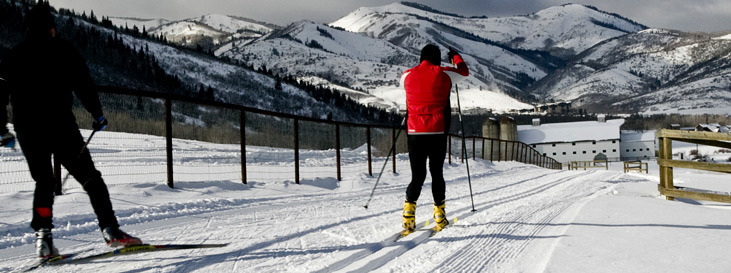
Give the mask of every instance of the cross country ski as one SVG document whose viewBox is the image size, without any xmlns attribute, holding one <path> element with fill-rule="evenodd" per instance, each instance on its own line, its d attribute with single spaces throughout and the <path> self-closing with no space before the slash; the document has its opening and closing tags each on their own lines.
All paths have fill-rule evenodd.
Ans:
<svg viewBox="0 0 731 273">
<path fill-rule="evenodd" d="M 214 248 L 226 247 L 229 244 L 146 244 L 140 245 L 128 246 L 110 251 L 86 256 L 80 256 L 81 252 L 66 254 L 42 259 L 32 265 L 21 270 L 20 272 L 28 272 L 41 267 L 54 265 L 73 264 L 83 263 L 95 260 L 115 257 L 125 255 L 146 253 L 149 252 L 189 249 Z"/>
</svg>

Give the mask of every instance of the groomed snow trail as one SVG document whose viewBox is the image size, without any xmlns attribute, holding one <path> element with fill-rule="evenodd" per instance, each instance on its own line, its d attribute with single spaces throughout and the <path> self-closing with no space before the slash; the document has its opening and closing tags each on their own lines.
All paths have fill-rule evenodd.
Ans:
<svg viewBox="0 0 731 273">
<path fill-rule="evenodd" d="M 252 185 L 240 198 L 213 200 L 183 200 L 174 206 L 140 207 L 116 212 L 130 219 L 122 218 L 124 230 L 142 238 L 149 243 L 230 243 L 226 248 L 183 250 L 123 256 L 76 265 L 65 265 L 39 269 L 35 272 L 349 272 L 541 272 L 550 257 L 553 248 L 582 205 L 596 196 L 610 191 L 615 184 L 624 181 L 621 173 L 602 171 L 555 171 L 512 162 L 494 163 L 479 161 L 470 162 L 476 213 L 472 209 L 464 164 L 445 165 L 445 178 L 447 182 L 447 217 L 451 222 L 456 217 L 458 221 L 434 237 L 418 232 L 394 243 L 391 237 L 400 230 L 400 217 L 405 188 L 411 177 L 409 171 L 401 169 L 399 175 L 386 172 L 368 209 L 363 208 L 375 178 L 368 178 L 351 183 L 365 183 L 357 187 L 340 185 L 340 189 L 323 189 L 299 194 L 296 188 L 309 186 L 288 184 L 278 190 L 270 189 L 260 195 L 255 194 L 257 187 Z M 99 234 L 93 227 L 93 214 L 81 214 L 69 221 L 84 227 L 61 232 L 56 241 L 62 252 L 88 250 L 89 254 L 106 250 Z M 25 239 L 25 243 L 12 248 L 0 249 L 0 271 L 8 271 L 32 260 L 33 240 Z M 428 177 L 417 207 L 417 223 L 423 225 L 428 218 L 431 223 L 432 205 L 430 182 Z M 401 166 L 407 166 L 408 161 L 400 160 Z"/>
</svg>

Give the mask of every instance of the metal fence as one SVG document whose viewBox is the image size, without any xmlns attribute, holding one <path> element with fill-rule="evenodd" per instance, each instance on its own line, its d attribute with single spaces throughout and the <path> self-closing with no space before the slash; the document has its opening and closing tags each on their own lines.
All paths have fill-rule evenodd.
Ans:
<svg viewBox="0 0 731 273">
<path fill-rule="evenodd" d="M 407 152 L 405 133 L 396 139 L 399 127 L 341 122 L 279 113 L 213 101 L 199 100 L 184 96 L 112 87 L 99 86 L 100 96 L 110 123 L 108 130 L 95 134 L 88 147 L 107 184 L 142 183 L 165 183 L 172 188 L 175 182 L 220 181 L 238 180 L 244 183 L 290 182 L 295 184 L 306 183 L 322 187 L 335 187 L 337 182 L 346 179 L 359 179 L 364 175 L 373 176 L 373 166 L 381 166 L 392 147 L 397 151 L 391 155 L 391 170 L 397 172 L 396 156 Z M 466 150 L 462 151 L 461 138 L 451 134 L 449 142 L 449 163 L 456 154 L 464 160 L 471 152 L 473 158 L 494 161 L 518 161 L 547 168 L 560 169 L 560 163 L 539 153 L 524 143 L 476 137 L 466 138 Z M 20 150 L 0 149 L 0 184 L 5 191 L 32 189 L 34 185 Z M 78 104 L 75 113 L 81 128 L 90 125 L 91 117 Z M 59 184 L 66 171 L 56 164 L 56 177 Z M 79 187 L 78 183 L 67 182 L 64 187 Z M 82 130 L 83 137 L 88 137 L 90 130 Z"/>
<path fill-rule="evenodd" d="M 509 161 L 515 161 L 523 163 L 530 164 L 550 169 L 562 169 L 562 164 L 551 157 L 545 156 L 527 144 L 516 141 L 511 141 L 474 136 L 464 137 L 465 145 L 463 150 L 462 141 L 462 136 L 451 134 L 448 141 L 449 161 L 450 165 L 453 155 L 457 155 L 462 162 L 467 158 L 487 160 L 492 162 Z"/>
</svg>

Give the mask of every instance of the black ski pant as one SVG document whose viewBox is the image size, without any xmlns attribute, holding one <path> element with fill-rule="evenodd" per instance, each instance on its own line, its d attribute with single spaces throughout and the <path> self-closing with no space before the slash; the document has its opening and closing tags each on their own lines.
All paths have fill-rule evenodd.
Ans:
<svg viewBox="0 0 731 273">
<path fill-rule="evenodd" d="M 53 228 L 52 219 L 52 207 L 54 202 L 55 184 L 52 162 L 52 155 L 63 165 L 76 180 L 80 182 L 90 198 L 91 204 L 101 228 L 119 226 L 112 207 L 107 187 L 102 178 L 100 172 L 96 169 L 87 148 L 80 154 L 84 141 L 76 124 L 72 123 L 65 126 L 50 126 L 53 130 L 27 130 L 16 125 L 17 138 L 27 161 L 31 175 L 36 183 L 33 204 L 33 218 L 30 226 L 35 230 L 43 228 Z"/>
<path fill-rule="evenodd" d="M 446 134 L 437 134 L 435 135 L 407 135 L 408 145 L 409 157 L 412 174 L 412 179 L 406 191 L 406 200 L 415 203 L 419 198 L 427 173 L 427 158 L 432 181 L 432 193 L 435 204 L 440 205 L 444 203 L 446 186 L 443 176 L 443 168 L 446 152 L 447 137 Z"/>
</svg>

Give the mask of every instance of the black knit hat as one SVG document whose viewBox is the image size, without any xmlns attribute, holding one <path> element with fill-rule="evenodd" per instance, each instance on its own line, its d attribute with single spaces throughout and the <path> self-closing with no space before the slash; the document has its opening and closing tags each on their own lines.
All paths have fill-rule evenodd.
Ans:
<svg viewBox="0 0 731 273">
<path fill-rule="evenodd" d="M 435 45 L 433 44 L 427 44 L 421 51 L 420 63 L 426 60 L 433 64 L 434 65 L 441 65 L 441 52 L 439 48 Z"/>
<path fill-rule="evenodd" d="M 56 27 L 55 18 L 52 13 L 48 2 L 40 1 L 27 13 L 25 20 L 26 27 L 29 34 L 33 35 L 44 34 L 48 33 L 51 28 Z"/>
</svg>

